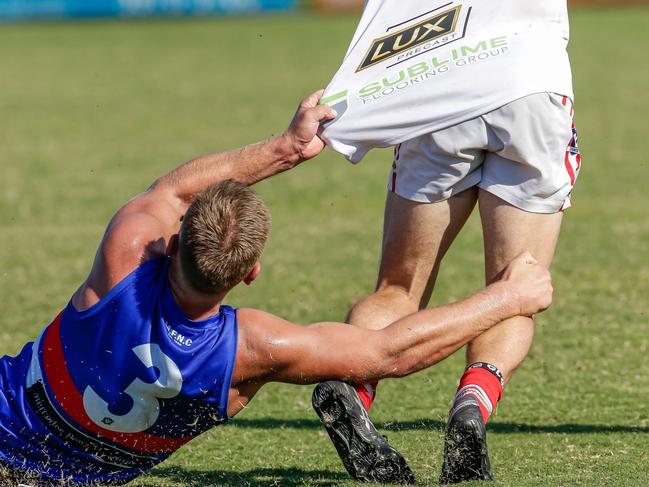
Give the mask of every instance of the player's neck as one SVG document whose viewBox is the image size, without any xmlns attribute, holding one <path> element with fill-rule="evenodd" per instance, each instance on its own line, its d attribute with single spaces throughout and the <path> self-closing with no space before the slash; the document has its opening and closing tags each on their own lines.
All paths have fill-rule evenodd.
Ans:
<svg viewBox="0 0 649 487">
<path fill-rule="evenodd" d="M 219 313 L 220 307 L 226 293 L 222 293 L 215 295 L 209 295 L 197 293 L 182 282 L 182 277 L 173 259 L 172 264 L 169 268 L 168 277 L 171 291 L 177 305 L 188 318 L 194 320 L 201 320 L 206 319 Z"/>
</svg>

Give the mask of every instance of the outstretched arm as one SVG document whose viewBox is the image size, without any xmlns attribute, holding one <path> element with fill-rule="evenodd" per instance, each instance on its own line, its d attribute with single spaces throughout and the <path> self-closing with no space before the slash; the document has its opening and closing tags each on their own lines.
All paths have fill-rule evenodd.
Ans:
<svg viewBox="0 0 649 487">
<path fill-rule="evenodd" d="M 306 384 L 331 379 L 360 383 L 391 377 L 401 377 L 430 366 L 449 356 L 469 341 L 503 320 L 518 315 L 531 315 L 547 308 L 551 302 L 552 291 L 550 273 L 539 265 L 528 252 L 515 259 L 508 267 L 500 280 L 474 295 L 461 301 L 410 315 L 379 331 L 374 331 L 348 325 L 330 323 L 301 327 L 256 310 L 240 310 L 239 317 L 241 338 L 234 379 L 240 383 L 252 378 L 257 384 L 272 381 Z"/>
<path fill-rule="evenodd" d="M 234 179 L 243 183 L 250 185 L 274 175 L 292 168 L 302 162 L 318 155 L 324 147 L 324 143 L 316 135 L 320 124 L 335 117 L 335 111 L 326 105 L 317 105 L 323 90 L 320 90 L 303 99 L 296 112 L 287 130 L 280 135 L 263 142 L 226 152 L 211 154 L 191 160 L 156 181 L 152 188 L 169 191 L 171 197 L 178 199 L 180 203 L 189 204 L 197 194 L 204 190 L 207 186 L 226 179 Z"/>
<path fill-rule="evenodd" d="M 76 309 L 84 309 L 92 305 L 144 261 L 156 256 L 168 254 L 170 239 L 178 232 L 181 218 L 194 198 L 208 186 L 227 179 L 234 179 L 247 184 L 251 184 L 291 168 L 303 161 L 316 156 L 325 146 L 316 134 L 320 123 L 336 116 L 330 107 L 317 104 L 322 92 L 318 91 L 303 100 L 287 130 L 280 135 L 266 141 L 227 152 L 211 154 L 191 160 L 155 181 L 148 190 L 127 202 L 111 219 L 98 250 L 89 276 L 72 298 Z"/>
<path fill-rule="evenodd" d="M 109 231 L 115 226 L 123 223 L 125 219 L 132 217 L 151 217 L 158 222 L 151 230 L 153 234 L 146 237 L 161 237 L 166 240 L 178 230 L 180 220 L 195 197 L 209 186 L 227 179 L 233 179 L 249 185 L 294 167 L 300 163 L 317 155 L 323 150 L 325 144 L 316 136 L 320 123 L 335 117 L 335 112 L 327 105 L 317 105 L 322 91 L 318 91 L 302 100 L 288 128 L 282 134 L 265 141 L 234 150 L 206 155 L 189 161 L 156 180 L 148 190 L 126 203 L 118 212 L 109 225 Z M 136 225 L 140 229 L 139 234 L 143 233 L 142 225 Z"/>
</svg>

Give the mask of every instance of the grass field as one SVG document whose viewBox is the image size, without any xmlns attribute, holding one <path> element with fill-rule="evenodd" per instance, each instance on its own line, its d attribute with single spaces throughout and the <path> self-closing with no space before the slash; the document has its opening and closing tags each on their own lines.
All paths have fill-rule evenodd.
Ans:
<svg viewBox="0 0 649 487">
<path fill-rule="evenodd" d="M 0 296 L 2 353 L 14 354 L 53 318 L 85 276 L 107 220 L 122 202 L 146 187 L 156 176 L 193 156 L 262 139 L 285 128 L 299 97 L 325 84 L 339 63 L 355 24 L 355 18 L 319 18 L 306 15 L 268 18 L 0 26 Z M 647 360 L 649 349 L 649 212 L 647 136 L 649 66 L 646 62 L 649 9 L 574 10 L 571 50 L 577 94 L 576 117 L 585 164 L 565 224 L 554 267 L 556 305 L 541 317 L 534 350 L 509 386 L 490 427 L 490 449 L 498 486 L 649 486 L 649 382 Z M 231 303 L 262 308 L 299 322 L 342 319 L 351 303 L 372 289 L 378 260 L 385 178 L 391 160 L 388 152 L 375 151 L 357 168 L 330 152 L 294 171 L 257 186 L 273 213 L 273 228 L 261 278 L 250 288 L 235 291 Z M 199 438 L 133 485 L 179 486 L 238 485 L 351 485 L 310 405 L 311 387 L 271 385 L 236 420 Z M 382 383 L 372 418 L 406 456 L 423 484 L 436 483 L 441 463 L 444 419 L 464 361 L 460 353 L 436 367 L 403 380 Z M 480 228 L 474 214 L 445 261 L 433 301 L 441 304 L 471 293 L 482 284 Z"/>
</svg>

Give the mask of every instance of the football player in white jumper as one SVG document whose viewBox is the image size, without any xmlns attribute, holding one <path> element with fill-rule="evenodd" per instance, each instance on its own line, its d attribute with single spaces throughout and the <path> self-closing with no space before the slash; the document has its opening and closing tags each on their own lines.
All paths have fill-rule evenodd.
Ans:
<svg viewBox="0 0 649 487">
<path fill-rule="evenodd" d="M 494 281 L 510 259 L 527 248 L 547 267 L 554 255 L 564 210 L 570 206 L 570 196 L 582 163 L 573 122 L 573 98 L 571 70 L 566 49 L 569 35 L 566 0 L 513 0 L 403 1 L 369 0 L 344 60 L 320 101 L 333 106 L 339 115 L 323 129 L 322 136 L 331 147 L 356 164 L 370 148 L 395 146 L 394 162 L 389 174 L 381 261 L 376 291 L 355 304 L 348 315 L 349 324 L 381 328 L 428 305 L 442 259 L 477 203 L 483 228 L 486 283 Z M 475 479 L 493 479 L 486 443 L 486 424 L 515 369 L 524 361 L 533 341 L 534 319 L 521 316 L 507 320 L 469 343 L 467 350 L 467 367 L 460 380 L 448 418 L 441 483 L 452 483 Z M 373 427 L 368 416 L 358 418 L 357 409 L 344 411 L 337 422 L 325 425 L 350 475 L 360 481 L 406 482 L 413 477 L 400 456 Z M 376 383 L 344 388 L 346 395 L 368 408 L 374 399 Z M 371 459 L 388 450 L 396 460 L 393 469 L 373 469 Z M 320 402 L 313 405 L 321 418 L 331 414 Z M 365 439 L 360 448 L 350 437 Z"/>
</svg>

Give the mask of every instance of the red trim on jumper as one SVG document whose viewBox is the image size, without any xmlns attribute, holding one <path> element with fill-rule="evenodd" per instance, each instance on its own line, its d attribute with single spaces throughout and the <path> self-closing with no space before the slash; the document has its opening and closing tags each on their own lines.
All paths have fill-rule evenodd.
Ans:
<svg viewBox="0 0 649 487">
<path fill-rule="evenodd" d="M 44 374 L 48 384 L 54 394 L 56 401 L 66 414 L 80 426 L 111 441 L 142 453 L 150 453 L 157 454 L 173 452 L 196 436 L 192 436 L 180 438 L 165 438 L 141 432 L 137 433 L 124 433 L 111 431 L 103 428 L 94 423 L 87 414 L 83 405 L 83 396 L 76 388 L 67 368 L 60 335 L 60 328 L 61 312 L 47 330 L 43 340 L 43 354 Z"/>
</svg>

